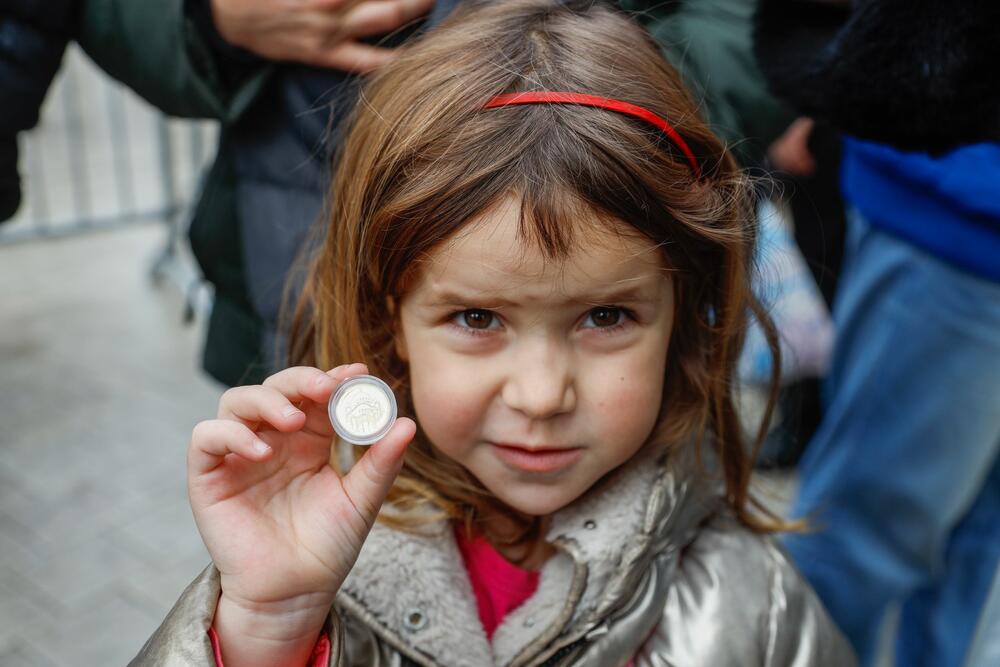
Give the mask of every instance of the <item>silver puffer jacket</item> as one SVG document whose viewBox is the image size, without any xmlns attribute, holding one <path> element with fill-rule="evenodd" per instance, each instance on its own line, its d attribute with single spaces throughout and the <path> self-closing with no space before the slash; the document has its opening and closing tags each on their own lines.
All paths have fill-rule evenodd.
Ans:
<svg viewBox="0 0 1000 667">
<path fill-rule="evenodd" d="M 635 667 L 700 666 L 803 666 L 846 667 L 856 664 L 851 649 L 787 557 L 771 539 L 752 534 L 728 516 L 718 495 L 679 465 L 638 457 L 554 517 L 548 537 L 559 550 L 542 568 L 537 593 L 508 615 L 489 642 L 478 620 L 476 602 L 450 529 L 445 526 L 424 537 L 405 534 L 376 524 L 342 590 L 327 625 L 333 649 L 331 665 L 346 667 L 462 667 L 550 665 L 585 667 L 620 667 L 633 658 Z M 218 571 L 210 567 L 189 587 L 132 665 L 213 665 L 212 650 L 207 636 L 220 590 Z"/>
</svg>

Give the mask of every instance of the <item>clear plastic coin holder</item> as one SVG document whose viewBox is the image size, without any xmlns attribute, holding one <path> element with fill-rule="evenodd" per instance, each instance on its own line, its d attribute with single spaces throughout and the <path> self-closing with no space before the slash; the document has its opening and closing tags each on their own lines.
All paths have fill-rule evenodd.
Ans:
<svg viewBox="0 0 1000 667">
<path fill-rule="evenodd" d="M 369 375 L 353 376 L 344 381 L 332 395 L 327 408 L 331 422 L 338 436 L 345 441 L 357 445 L 370 445 L 383 438 L 397 418 L 397 406 L 395 398 L 389 386 L 379 378 Z"/>
</svg>

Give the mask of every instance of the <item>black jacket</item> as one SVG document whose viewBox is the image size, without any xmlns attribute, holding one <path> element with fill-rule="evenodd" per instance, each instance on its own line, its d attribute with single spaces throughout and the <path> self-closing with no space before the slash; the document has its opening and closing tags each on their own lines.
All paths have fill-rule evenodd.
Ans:
<svg viewBox="0 0 1000 667">
<path fill-rule="evenodd" d="M 963 0 L 954 3 L 937 0 L 858 0 L 846 6 L 799 0 L 760 0 L 755 29 L 755 54 L 774 92 L 806 115 L 825 120 L 851 135 L 912 150 L 944 151 L 957 145 L 1000 140 L 1000 87 L 996 68 L 1000 62 L 1000 3 L 996 0 Z"/>
<path fill-rule="evenodd" d="M 60 64 L 65 47 L 74 24 L 75 0 L 5 0 L 0 11 L 0 222 L 12 216 L 20 204 L 20 191 L 17 167 L 17 132 L 32 128 L 37 122 L 39 109 L 49 86 Z"/>
</svg>

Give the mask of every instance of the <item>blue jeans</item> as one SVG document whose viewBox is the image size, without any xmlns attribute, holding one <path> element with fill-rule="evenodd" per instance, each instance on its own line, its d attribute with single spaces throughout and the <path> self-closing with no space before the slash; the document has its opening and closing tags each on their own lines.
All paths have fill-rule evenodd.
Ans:
<svg viewBox="0 0 1000 667">
<path fill-rule="evenodd" d="M 849 221 L 845 263 L 834 312 L 837 334 L 833 364 L 827 380 L 824 418 L 800 465 L 801 484 L 792 515 L 809 518 L 815 532 L 786 537 L 787 548 L 858 652 L 862 665 L 874 664 L 880 626 L 888 605 L 903 603 L 896 648 L 897 665 L 947 667 L 961 665 L 1000 557 L 1000 285 L 959 270 L 878 229 L 855 213 Z"/>
<path fill-rule="evenodd" d="M 964 667 L 994 667 L 1000 664 L 1000 570 L 998 570 L 981 615 L 975 637 Z"/>
</svg>

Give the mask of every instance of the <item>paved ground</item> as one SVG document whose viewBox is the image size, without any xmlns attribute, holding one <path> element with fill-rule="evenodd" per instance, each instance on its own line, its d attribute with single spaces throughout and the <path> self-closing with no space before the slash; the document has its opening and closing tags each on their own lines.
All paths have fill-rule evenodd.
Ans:
<svg viewBox="0 0 1000 667">
<path fill-rule="evenodd" d="M 182 304 L 175 289 L 152 287 L 147 269 L 165 231 L 160 225 L 145 225 L 74 238 L 0 248 L 0 281 L 4 290 L 0 319 L 0 507 L 0 666 L 104 666 L 125 664 L 160 621 L 186 583 L 208 562 L 192 520 L 185 493 L 184 456 L 191 427 L 213 413 L 220 389 L 198 371 L 199 330 L 181 325 Z"/>
</svg>

